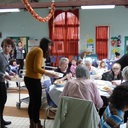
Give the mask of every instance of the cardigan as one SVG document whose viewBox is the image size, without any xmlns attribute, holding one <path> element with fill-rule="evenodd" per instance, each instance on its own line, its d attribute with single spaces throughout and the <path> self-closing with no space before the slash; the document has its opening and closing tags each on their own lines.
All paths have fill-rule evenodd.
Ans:
<svg viewBox="0 0 128 128">
<path fill-rule="evenodd" d="M 81 99 L 68 97 L 62 97 L 59 102 L 58 108 L 56 113 L 54 121 L 54 125 L 53 128 L 98 128 L 99 123 L 100 119 L 99 115 L 97 111 L 93 102 Z"/>
<path fill-rule="evenodd" d="M 26 66 L 26 75 L 25 76 L 36 79 L 41 79 L 42 75 L 45 74 L 45 69 L 42 68 L 43 60 L 44 62 L 43 57 L 43 50 L 39 47 L 35 47 L 31 49 L 31 52 L 30 50 L 26 57 L 25 68 Z"/>
<path fill-rule="evenodd" d="M 0 55 L 0 82 L 4 82 L 5 80 L 5 78 L 3 77 L 6 71 L 6 70 L 8 67 L 9 66 L 8 59 L 6 56 L 6 54 L 5 56 L 3 52 L 1 52 Z"/>
</svg>

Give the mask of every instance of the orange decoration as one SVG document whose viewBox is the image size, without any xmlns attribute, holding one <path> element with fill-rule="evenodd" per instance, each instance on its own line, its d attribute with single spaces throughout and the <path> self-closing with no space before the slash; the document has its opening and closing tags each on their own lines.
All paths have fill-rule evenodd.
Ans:
<svg viewBox="0 0 128 128">
<path fill-rule="evenodd" d="M 28 0 L 22 0 L 25 5 L 27 9 L 31 14 L 34 18 L 41 22 L 45 22 L 49 20 L 50 20 L 50 19 L 54 14 L 55 5 L 53 2 L 51 5 L 51 9 L 48 15 L 49 16 L 44 17 L 44 18 L 39 16 L 33 9 L 28 2 Z"/>
</svg>

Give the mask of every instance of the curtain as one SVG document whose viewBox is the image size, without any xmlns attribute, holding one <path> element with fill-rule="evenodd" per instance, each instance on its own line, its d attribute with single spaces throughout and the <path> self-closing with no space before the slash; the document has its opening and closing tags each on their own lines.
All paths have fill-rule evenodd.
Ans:
<svg viewBox="0 0 128 128">
<path fill-rule="evenodd" d="M 96 54 L 98 55 L 98 59 L 101 60 L 105 58 L 108 58 L 108 43 L 109 33 L 108 35 L 109 31 L 109 27 L 107 26 L 97 26 L 96 29 Z"/>
<path fill-rule="evenodd" d="M 59 56 L 64 56 L 70 58 L 68 59 L 72 59 L 72 56 L 77 56 L 78 54 L 78 49 L 79 33 L 79 10 L 77 9 L 73 10 L 70 10 L 66 11 L 60 10 L 56 10 L 54 16 L 49 22 L 49 37 L 53 40 L 54 44 L 53 48 L 52 49 L 52 55 L 56 55 L 59 59 L 61 57 Z"/>
</svg>

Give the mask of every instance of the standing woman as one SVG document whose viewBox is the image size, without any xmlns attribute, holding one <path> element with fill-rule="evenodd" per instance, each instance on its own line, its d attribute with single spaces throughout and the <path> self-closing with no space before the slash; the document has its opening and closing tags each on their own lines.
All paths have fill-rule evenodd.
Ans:
<svg viewBox="0 0 128 128">
<path fill-rule="evenodd" d="M 41 84 L 41 79 L 42 75 L 51 76 L 57 78 L 59 77 L 56 74 L 49 72 L 42 68 L 42 66 L 44 59 L 42 58 L 49 58 L 51 48 L 53 44 L 53 42 L 48 38 L 42 38 L 40 42 L 39 47 L 35 47 L 27 54 L 26 59 L 26 74 L 24 78 L 25 84 L 28 90 L 30 99 L 28 110 L 29 117 L 30 121 L 30 128 L 42 128 L 42 126 L 39 119 L 39 115 L 41 104 L 42 89 Z"/>
<path fill-rule="evenodd" d="M 5 79 L 11 80 L 11 78 L 9 74 L 5 73 L 8 68 L 9 64 L 9 62 L 8 64 L 9 54 L 14 47 L 14 44 L 12 40 L 8 38 L 7 38 L 3 40 L 1 44 L 2 50 L 2 52 L 0 52 L 0 128 L 6 128 L 5 125 L 8 125 L 12 123 L 9 121 L 5 121 L 3 118 L 3 114 L 4 108 L 7 98 L 7 92 L 5 83 Z"/>
<path fill-rule="evenodd" d="M 24 65 L 24 63 L 26 55 L 26 51 L 24 47 L 23 46 L 22 41 L 19 41 L 16 48 L 15 47 L 14 54 L 14 58 L 16 59 L 17 63 L 19 66 L 19 70 L 22 69 L 23 69 Z"/>
</svg>

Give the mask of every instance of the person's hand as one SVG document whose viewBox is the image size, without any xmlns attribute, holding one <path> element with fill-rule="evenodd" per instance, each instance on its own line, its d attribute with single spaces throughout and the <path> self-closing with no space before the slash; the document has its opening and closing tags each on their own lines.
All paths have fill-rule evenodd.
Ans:
<svg viewBox="0 0 128 128">
<path fill-rule="evenodd" d="M 109 88 L 108 87 L 107 92 L 111 95 L 112 94 L 112 90 Z"/>
<path fill-rule="evenodd" d="M 9 75 L 5 75 L 4 78 L 8 80 L 11 80 L 11 76 Z"/>
<path fill-rule="evenodd" d="M 97 79 L 99 78 L 99 75 L 94 75 L 94 78 Z"/>
<path fill-rule="evenodd" d="M 66 76 L 66 77 L 68 80 L 72 78 L 72 74 L 70 73 L 69 72 Z"/>
<path fill-rule="evenodd" d="M 113 84 L 111 85 L 119 86 L 117 85 L 121 85 L 115 81 L 110 82 Z"/>
<path fill-rule="evenodd" d="M 59 78 L 59 77 L 57 73 L 53 73 L 52 76 L 53 77 L 57 79 Z"/>
<path fill-rule="evenodd" d="M 16 72 L 15 74 L 13 71 L 11 75 L 15 77 L 16 76 Z"/>
</svg>

